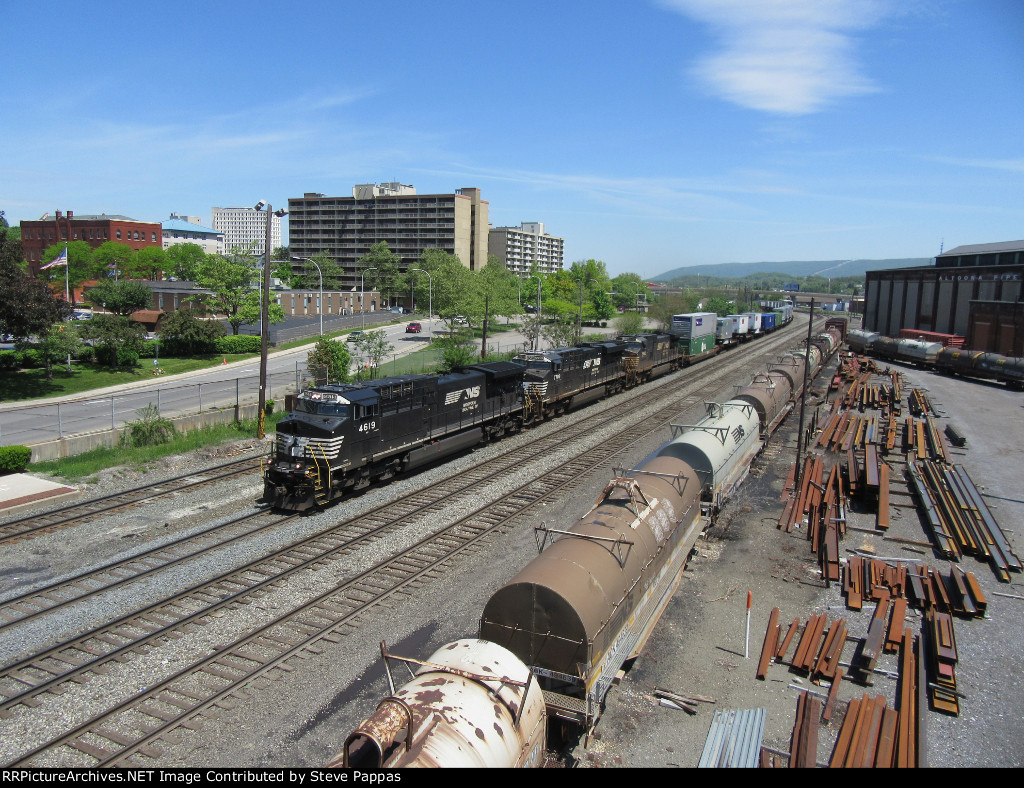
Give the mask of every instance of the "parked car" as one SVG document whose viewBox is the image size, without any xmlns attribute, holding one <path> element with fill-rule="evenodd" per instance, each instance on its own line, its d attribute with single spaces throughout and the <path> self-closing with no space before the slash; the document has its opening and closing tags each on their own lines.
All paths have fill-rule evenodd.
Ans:
<svg viewBox="0 0 1024 788">
<path fill-rule="evenodd" d="M 345 341 L 351 342 L 355 341 L 365 333 L 359 329 L 354 331 L 350 332 Z"/>
<path fill-rule="evenodd" d="M 406 330 L 405 328 L 406 333 L 420 333 L 422 330 L 422 325 L 418 322 L 412 322 L 407 325 Z"/>
<path fill-rule="evenodd" d="M 468 325 L 468 319 L 462 316 L 457 316 L 453 318 L 453 325 Z"/>
</svg>

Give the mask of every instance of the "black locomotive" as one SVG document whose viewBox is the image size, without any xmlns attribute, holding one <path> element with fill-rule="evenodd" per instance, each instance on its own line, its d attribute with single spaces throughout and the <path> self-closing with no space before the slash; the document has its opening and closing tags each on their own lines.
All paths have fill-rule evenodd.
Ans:
<svg viewBox="0 0 1024 788">
<path fill-rule="evenodd" d="M 475 364 L 444 375 L 410 375 L 390 377 L 363 383 L 318 385 L 297 395 L 294 410 L 278 423 L 274 453 L 264 473 L 264 501 L 281 510 L 304 511 L 325 505 L 345 494 L 515 431 L 682 367 L 688 360 L 677 336 L 661 333 L 622 337 L 614 340 L 519 354 L 511 361 Z"/>
</svg>

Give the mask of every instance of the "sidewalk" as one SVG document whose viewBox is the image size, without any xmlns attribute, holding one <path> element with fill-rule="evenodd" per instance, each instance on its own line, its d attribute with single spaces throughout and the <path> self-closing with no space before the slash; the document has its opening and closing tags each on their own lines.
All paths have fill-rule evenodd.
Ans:
<svg viewBox="0 0 1024 788">
<path fill-rule="evenodd" d="M 53 501 L 79 494 L 77 489 L 22 473 L 0 476 L 0 514 L 7 515 L 15 510 L 44 500 Z"/>
</svg>

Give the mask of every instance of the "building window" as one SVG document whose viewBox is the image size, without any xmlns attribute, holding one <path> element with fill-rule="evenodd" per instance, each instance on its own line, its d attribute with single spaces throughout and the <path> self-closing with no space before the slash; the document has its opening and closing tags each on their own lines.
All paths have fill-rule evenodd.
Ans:
<svg viewBox="0 0 1024 788">
<path fill-rule="evenodd" d="M 121 234 L 121 230 L 119 229 L 117 230 L 116 231 L 116 237 L 119 241 L 120 240 L 122 236 Z"/>
</svg>

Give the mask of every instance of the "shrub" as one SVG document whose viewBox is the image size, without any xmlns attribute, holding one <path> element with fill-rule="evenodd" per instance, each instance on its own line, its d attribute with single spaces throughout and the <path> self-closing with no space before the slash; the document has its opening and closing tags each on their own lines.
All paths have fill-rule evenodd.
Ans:
<svg viewBox="0 0 1024 788">
<path fill-rule="evenodd" d="M 256 353 L 261 352 L 261 337 L 257 336 L 243 335 L 222 336 L 216 340 L 216 352 L 224 354 L 233 354 Z"/>
<path fill-rule="evenodd" d="M 0 446 L 0 472 L 18 473 L 24 471 L 31 459 L 31 449 L 25 446 L 18 445 Z"/>
<path fill-rule="evenodd" d="M 21 367 L 25 369 L 33 369 L 45 366 L 45 360 L 40 352 L 35 349 L 30 348 L 21 351 Z"/>
<path fill-rule="evenodd" d="M 104 344 L 95 348 L 95 356 L 98 363 L 104 366 L 119 368 L 133 368 L 138 366 L 139 358 L 139 354 L 135 351 L 125 346 L 114 344 Z"/>
<path fill-rule="evenodd" d="M 151 403 L 136 412 L 140 417 L 138 421 L 127 422 L 118 442 L 124 448 L 132 447 L 153 446 L 167 443 L 177 435 L 177 431 L 171 422 L 160 415 L 156 405 Z"/>
<path fill-rule="evenodd" d="M 15 370 L 20 368 L 22 363 L 22 354 L 14 350 L 5 350 L 0 352 L 0 370 Z"/>
<path fill-rule="evenodd" d="M 93 347 L 87 345 L 83 345 L 74 353 L 75 360 L 85 363 L 89 363 L 95 361 L 95 355 Z"/>
</svg>

